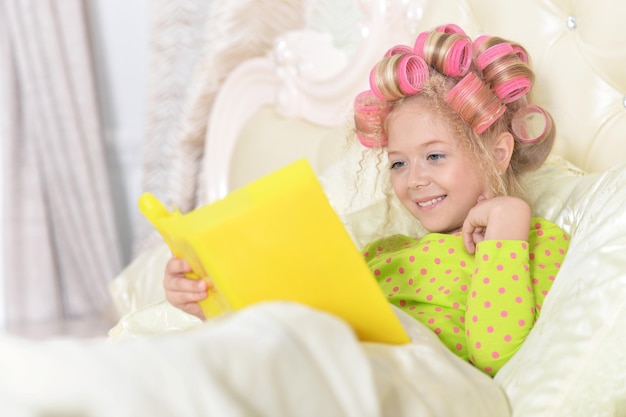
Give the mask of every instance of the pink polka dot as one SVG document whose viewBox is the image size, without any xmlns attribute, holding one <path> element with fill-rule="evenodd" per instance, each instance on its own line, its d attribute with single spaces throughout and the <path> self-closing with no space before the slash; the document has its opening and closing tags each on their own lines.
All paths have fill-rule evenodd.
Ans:
<svg viewBox="0 0 626 417">
<path fill-rule="evenodd" d="M 433 276 L 429 281 L 430 283 L 434 283 L 436 280 L 435 276 L 434 278 Z"/>
<path fill-rule="evenodd" d="M 503 287 L 500 287 L 498 290 L 498 291 L 500 294 L 504 294 L 506 291 L 507 290 Z"/>
<path fill-rule="evenodd" d="M 395 286 L 397 287 L 393 287 L 393 291 L 396 292 L 399 290 L 399 287 Z"/>
<path fill-rule="evenodd" d="M 466 262 L 464 261 L 460 261 L 460 265 L 461 267 L 465 267 L 466 266 Z"/>
<path fill-rule="evenodd" d="M 515 259 L 517 258 L 517 254 L 515 252 L 511 252 L 510 255 L 511 259 Z"/>
<path fill-rule="evenodd" d="M 459 343 L 457 343 L 455 347 L 456 347 L 456 349 L 460 351 L 461 349 L 462 351 L 463 346 Z"/>
<path fill-rule="evenodd" d="M 434 330 L 436 334 L 440 334 L 441 333 L 441 329 L 439 328 L 437 328 Z"/>
<path fill-rule="evenodd" d="M 398 272 L 401 274 L 403 274 L 405 271 L 403 267 L 399 267 Z"/>
<path fill-rule="evenodd" d="M 564 255 L 565 253 L 566 252 L 562 249 L 559 249 L 559 254 Z"/>
<path fill-rule="evenodd" d="M 445 295 L 450 294 L 450 290 L 448 289 L 444 291 L 444 294 L 447 294 Z"/>
<path fill-rule="evenodd" d="M 468 287 L 466 286 L 468 285 L 463 284 L 465 285 L 463 285 L 460 287 L 462 291 L 466 291 Z"/>
<path fill-rule="evenodd" d="M 433 318 L 430 318 L 428 321 L 429 324 L 434 324 L 434 322 L 435 322 Z"/>
<path fill-rule="evenodd" d="M 502 265 L 498 265 L 497 268 L 498 271 L 502 271 L 504 268 L 504 266 Z"/>
<path fill-rule="evenodd" d="M 459 328 L 455 326 L 454 328 L 453 326 L 453 332 L 455 333 L 459 333 L 460 329 Z"/>
<path fill-rule="evenodd" d="M 541 291 L 542 295 L 546 296 L 548 293 L 548 291 L 544 290 Z"/>
<path fill-rule="evenodd" d="M 441 312 L 442 311 L 441 307 L 436 307 L 435 310 L 437 312 Z"/>
<path fill-rule="evenodd" d="M 541 269 L 545 269 L 545 265 L 544 264 L 540 264 L 537 266 Z"/>
<path fill-rule="evenodd" d="M 414 262 L 415 260 L 415 256 L 411 255 L 410 257 L 409 255 L 409 260 L 410 262 Z"/>
<path fill-rule="evenodd" d="M 443 291 L 444 287 L 445 286 L 440 286 L 439 288 L 438 286 L 438 291 L 441 291 L 439 292 Z"/>
<path fill-rule="evenodd" d="M 390 263 L 392 260 L 392 258 L 387 258 L 386 261 L 386 263 Z"/>
<path fill-rule="evenodd" d="M 494 359 L 498 359 L 500 355 L 499 352 L 494 352 L 493 351 L 492 356 Z"/>
<path fill-rule="evenodd" d="M 479 349 L 483 346 L 482 345 L 481 342 L 476 342 L 475 345 L 476 348 Z"/>
<path fill-rule="evenodd" d="M 475 314 L 472 318 L 472 320 L 474 323 L 478 322 L 478 318 Z"/>
<path fill-rule="evenodd" d="M 489 284 L 490 280 L 487 276 L 486 278 L 483 279 L 483 283 L 485 284 Z"/>
<path fill-rule="evenodd" d="M 457 302 L 454 302 L 453 304 L 453 308 L 458 309 L 460 306 L 461 305 Z"/>
<path fill-rule="evenodd" d="M 420 293 L 422 289 L 421 288 L 417 288 L 415 292 L 418 293 Z"/>
<path fill-rule="evenodd" d="M 542 230 L 538 230 L 537 233 L 538 236 L 543 236 L 544 232 Z"/>
<path fill-rule="evenodd" d="M 488 261 L 489 260 L 489 256 L 486 254 L 484 254 L 482 258 L 484 261 Z"/>
<path fill-rule="evenodd" d="M 532 260 L 536 259 L 535 258 L 535 254 L 534 253 L 530 253 L 529 255 L 529 259 Z"/>
<path fill-rule="evenodd" d="M 501 310 L 500 316 L 504 318 L 508 316 L 508 311 L 504 310 L 502 312 Z"/>
<path fill-rule="evenodd" d="M 527 249 L 527 245 L 526 242 L 522 242 L 521 247 L 523 247 L 521 248 L 525 250 Z"/>
<path fill-rule="evenodd" d="M 426 275 L 427 274 L 427 270 L 424 268 L 423 267 L 420 271 L 420 272 L 422 275 Z"/>
<path fill-rule="evenodd" d="M 512 340 L 511 335 L 508 335 L 508 334 L 504 336 L 504 341 L 506 342 L 510 342 Z"/>
<path fill-rule="evenodd" d="M 515 298 L 516 303 L 522 303 L 523 299 L 522 301 L 522 297 L 519 297 L 519 296 Z"/>
<path fill-rule="evenodd" d="M 548 238 L 552 241 L 555 241 L 556 239 L 556 237 L 555 236 L 551 236 Z"/>
<path fill-rule="evenodd" d="M 413 310 L 417 307 L 414 305 L 413 305 L 409 307 L 409 310 Z"/>
<path fill-rule="evenodd" d="M 450 248 L 449 250 L 448 248 L 448 252 L 449 254 L 453 254 L 455 253 L 455 249 L 454 248 Z"/>
<path fill-rule="evenodd" d="M 490 373 L 492 372 L 492 368 L 490 367 L 486 367 L 484 368 L 485 372 Z"/>
<path fill-rule="evenodd" d="M 380 246 L 378 246 L 377 249 L 378 252 L 380 252 L 384 249 Z"/>
<path fill-rule="evenodd" d="M 459 317 L 459 321 L 462 323 L 466 323 L 464 322 L 466 321 L 464 316 L 460 316 L 462 317 Z"/>
<path fill-rule="evenodd" d="M 452 271 L 449 269 L 445 271 L 446 276 L 447 275 L 451 274 Z"/>
<path fill-rule="evenodd" d="M 432 295 L 429 295 L 425 298 L 429 301 L 432 301 L 433 297 Z"/>
<path fill-rule="evenodd" d="M 496 241 L 496 246 L 497 248 L 501 248 L 502 246 L 502 242 L 498 241 L 497 243 Z"/>
<path fill-rule="evenodd" d="M 367 257 L 365 258 L 369 257 L 369 252 L 365 252 L 364 255 L 364 257 Z"/>
<path fill-rule="evenodd" d="M 476 296 L 476 291 L 472 291 L 471 296 L 473 298 L 477 297 Z"/>
<path fill-rule="evenodd" d="M 550 250 L 545 250 L 545 255 L 547 256 L 551 256 L 551 254 Z"/>
<path fill-rule="evenodd" d="M 485 301 L 484 305 L 486 309 L 487 308 L 490 308 L 491 306 L 491 302 L 489 301 Z"/>
<path fill-rule="evenodd" d="M 438 240 L 439 243 L 443 243 L 446 241 L 444 240 L 446 239 L 442 238 Z"/>
<path fill-rule="evenodd" d="M 401 307 L 407 306 L 406 305 L 406 301 L 404 300 L 400 300 L 399 304 L 400 306 Z"/>
<path fill-rule="evenodd" d="M 376 269 L 375 268 L 374 273 L 376 276 L 380 275 L 381 271 L 379 269 Z"/>
<path fill-rule="evenodd" d="M 435 264 L 439 264 L 438 265 L 442 262 L 441 261 L 439 258 L 435 258 L 434 260 Z"/>
<path fill-rule="evenodd" d="M 535 278 L 533 278 L 532 281 L 533 284 L 535 285 L 539 284 L 539 280 Z"/>
<path fill-rule="evenodd" d="M 519 280 L 519 276 L 517 274 L 513 274 L 512 277 L 512 278 L 514 281 L 518 281 Z"/>
<path fill-rule="evenodd" d="M 411 278 L 408 280 L 408 284 L 410 285 L 413 285 L 414 281 L 413 278 Z"/>
<path fill-rule="evenodd" d="M 554 281 L 555 279 L 555 277 L 554 276 L 550 276 L 547 278 L 551 281 Z"/>
<path fill-rule="evenodd" d="M 525 326 L 526 323 L 525 320 L 521 319 L 518 321 L 518 325 L 521 327 Z"/>
<path fill-rule="evenodd" d="M 487 332 L 489 333 L 493 333 L 494 329 L 493 326 L 488 326 L 487 328 Z"/>
<path fill-rule="evenodd" d="M 385 279 L 385 282 L 391 282 L 392 278 L 390 277 L 389 277 Z"/>
<path fill-rule="evenodd" d="M 426 245 L 423 249 L 424 252 L 428 252 L 429 251 L 429 247 L 427 246 Z"/>
<path fill-rule="evenodd" d="M 541 224 L 539 223 L 535 223 L 535 226 L 534 224 L 535 229 L 541 229 Z"/>
<path fill-rule="evenodd" d="M 560 263 L 556 263 L 554 264 L 556 268 L 560 268 L 561 266 L 561 264 Z"/>
</svg>

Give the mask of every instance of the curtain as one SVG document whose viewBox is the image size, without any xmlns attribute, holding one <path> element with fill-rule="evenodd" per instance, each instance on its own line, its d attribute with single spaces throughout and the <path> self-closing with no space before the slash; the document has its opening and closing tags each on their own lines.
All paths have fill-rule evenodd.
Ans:
<svg viewBox="0 0 626 417">
<path fill-rule="evenodd" d="M 107 172 L 105 146 L 101 130 L 84 4 L 83 0 L 3 0 L 0 6 L 0 23 L 7 38 L 0 44 L 3 48 L 1 65 L 4 118 L 3 163 L 2 177 L 5 187 L 2 227 L 4 240 L 6 315 L 8 327 L 50 323 L 102 314 L 112 308 L 107 284 L 121 269 L 120 250 L 113 211 L 112 192 Z"/>
</svg>

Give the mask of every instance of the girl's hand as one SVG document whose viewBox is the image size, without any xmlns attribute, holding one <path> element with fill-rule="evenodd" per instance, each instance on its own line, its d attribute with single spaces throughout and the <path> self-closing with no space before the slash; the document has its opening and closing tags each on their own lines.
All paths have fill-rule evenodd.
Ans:
<svg viewBox="0 0 626 417">
<path fill-rule="evenodd" d="M 174 306 L 203 320 L 205 317 L 198 303 L 200 301 L 207 297 L 207 292 L 211 285 L 203 280 L 197 280 L 185 277 L 185 273 L 191 272 L 191 269 L 186 261 L 180 258 L 173 257 L 166 264 L 163 283 L 166 299 Z"/>
<path fill-rule="evenodd" d="M 484 240 L 528 240 L 531 212 L 529 205 L 524 201 L 515 197 L 496 197 L 487 199 L 481 195 L 474 207 L 470 210 L 462 228 L 464 244 L 469 253 L 474 254 L 477 244 Z"/>
</svg>

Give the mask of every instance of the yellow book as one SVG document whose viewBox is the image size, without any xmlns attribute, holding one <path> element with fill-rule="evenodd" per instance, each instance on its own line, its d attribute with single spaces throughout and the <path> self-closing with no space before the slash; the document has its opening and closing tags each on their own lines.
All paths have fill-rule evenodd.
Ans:
<svg viewBox="0 0 626 417">
<path fill-rule="evenodd" d="M 146 193 L 139 198 L 139 209 L 161 234 L 175 256 L 185 258 L 194 272 L 189 277 L 200 279 L 210 277 L 216 287 L 200 305 L 206 317 L 212 317 L 229 310 L 238 310 L 258 302 L 280 300 L 298 302 L 336 315 L 351 325 L 360 340 L 396 344 L 408 343 L 409 338 L 358 250 L 328 200 L 313 170 L 306 159 L 301 159 L 232 192 L 223 199 L 183 214 L 176 210 L 170 212 L 152 194 Z"/>
</svg>

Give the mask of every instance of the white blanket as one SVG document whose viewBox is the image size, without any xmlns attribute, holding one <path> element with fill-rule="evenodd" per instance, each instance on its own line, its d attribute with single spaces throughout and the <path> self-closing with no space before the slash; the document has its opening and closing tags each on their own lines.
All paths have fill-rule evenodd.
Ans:
<svg viewBox="0 0 626 417">
<path fill-rule="evenodd" d="M 430 331 L 399 311 L 414 342 L 400 347 L 358 342 L 349 327 L 332 316 L 300 305 L 285 303 L 266 303 L 208 323 L 197 322 L 164 303 L 151 307 L 150 320 L 167 320 L 172 326 L 163 334 L 138 337 L 122 337 L 140 334 L 141 317 L 134 316 L 132 332 L 124 328 L 123 320 L 117 330 L 117 337 L 107 342 L 66 340 L 35 342 L 5 337 L 0 339 L 0 415 L 13 417 L 50 415 L 91 417 L 110 416 L 169 416 L 326 416 L 443 416 L 460 415 L 506 417 L 510 414 L 505 397 L 494 381 L 449 352 Z M 155 309 L 163 312 L 154 316 Z"/>
</svg>

